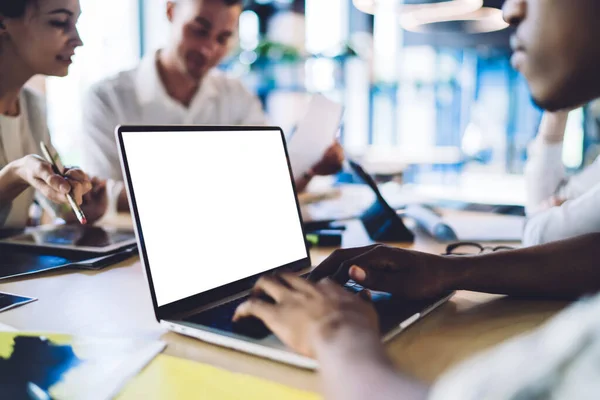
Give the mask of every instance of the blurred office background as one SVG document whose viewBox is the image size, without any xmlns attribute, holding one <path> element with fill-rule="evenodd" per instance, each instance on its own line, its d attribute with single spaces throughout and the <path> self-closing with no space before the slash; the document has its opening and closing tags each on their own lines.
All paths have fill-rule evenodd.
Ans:
<svg viewBox="0 0 600 400">
<path fill-rule="evenodd" d="M 345 105 L 345 124 L 340 139 L 347 152 L 361 158 L 379 172 L 403 170 L 405 181 L 450 184 L 464 174 L 473 173 L 495 176 L 519 176 L 523 170 L 528 142 L 536 135 L 541 113 L 531 102 L 525 80 L 510 67 L 509 30 L 501 17 L 502 0 L 406 0 L 404 5 L 392 0 L 249 0 L 240 20 L 239 39 L 221 68 L 242 79 L 250 90 L 259 96 L 272 122 L 288 130 L 301 118 L 311 93 L 321 92 Z M 169 26 L 165 16 L 165 0 L 81 0 L 83 12 L 79 27 L 85 46 L 79 49 L 69 77 L 48 79 L 45 83 L 51 129 L 55 144 L 67 160 L 76 163 L 79 157 L 77 141 L 82 94 L 96 81 L 136 65 L 142 56 L 159 48 L 168 40 Z M 568 168 L 577 170 L 596 155 L 597 117 L 600 107 L 589 106 L 571 113 L 563 159 Z"/>
</svg>

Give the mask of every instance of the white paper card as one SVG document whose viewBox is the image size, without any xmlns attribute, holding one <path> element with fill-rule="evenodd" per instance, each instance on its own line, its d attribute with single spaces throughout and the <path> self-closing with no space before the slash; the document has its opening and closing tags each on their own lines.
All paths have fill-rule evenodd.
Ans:
<svg viewBox="0 0 600 400">
<path fill-rule="evenodd" d="M 505 215 L 494 215 L 496 214 L 485 215 L 479 215 L 469 216 L 464 215 L 456 216 L 444 216 L 444 222 L 451 226 L 460 241 L 501 242 L 520 242 L 522 237 L 525 223 L 525 217 Z"/>
<path fill-rule="evenodd" d="M 315 94 L 311 100 L 305 117 L 299 123 L 295 131 L 288 144 L 288 150 L 293 173 L 296 179 L 300 177 L 305 173 L 313 166 L 319 162 L 327 150 L 335 141 L 337 133 L 340 127 L 343 111 L 343 107 L 339 104 L 330 100 L 321 94 Z"/>
</svg>

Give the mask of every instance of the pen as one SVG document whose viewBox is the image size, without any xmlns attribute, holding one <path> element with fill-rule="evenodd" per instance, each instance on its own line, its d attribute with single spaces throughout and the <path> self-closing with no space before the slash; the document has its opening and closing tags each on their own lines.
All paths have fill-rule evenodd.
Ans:
<svg viewBox="0 0 600 400">
<path fill-rule="evenodd" d="M 69 203 L 79 222 L 83 225 L 87 224 L 87 220 L 83 212 L 80 207 L 79 207 L 70 193 L 69 192 L 66 196 Z M 40 146 L 43 154 L 46 159 L 52 166 L 54 172 L 60 176 L 64 176 L 64 171 L 61 171 L 61 168 L 58 167 L 47 146 L 42 142 L 40 142 Z"/>
<path fill-rule="evenodd" d="M 39 386 L 32 382 L 28 382 L 27 385 L 27 393 L 29 398 L 33 400 L 51 400 L 51 398 L 48 393 L 48 392 L 41 388 Z"/>
</svg>

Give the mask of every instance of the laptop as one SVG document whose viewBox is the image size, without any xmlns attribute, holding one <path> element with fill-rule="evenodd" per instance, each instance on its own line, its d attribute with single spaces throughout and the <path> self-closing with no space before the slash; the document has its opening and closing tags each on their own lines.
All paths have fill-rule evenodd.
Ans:
<svg viewBox="0 0 600 400">
<path fill-rule="evenodd" d="M 179 126 L 122 126 L 117 128 L 116 135 L 141 257 L 148 283 L 156 319 L 169 330 L 207 342 L 311 370 L 317 367 L 316 361 L 295 353 L 286 347 L 257 320 L 239 324 L 231 323 L 235 308 L 248 298 L 250 290 L 262 275 L 283 272 L 302 274 L 309 271 L 311 264 L 283 131 L 277 127 Z M 383 340 L 388 340 L 448 300 L 449 294 L 439 298 L 418 302 L 404 302 L 385 295 L 376 304 L 381 320 Z M 354 282 L 346 284 L 348 290 L 361 290 Z"/>
</svg>

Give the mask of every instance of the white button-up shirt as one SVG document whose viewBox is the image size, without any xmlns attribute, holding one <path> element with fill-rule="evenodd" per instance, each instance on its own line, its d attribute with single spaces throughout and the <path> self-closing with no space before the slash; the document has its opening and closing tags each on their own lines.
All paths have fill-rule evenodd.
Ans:
<svg viewBox="0 0 600 400">
<path fill-rule="evenodd" d="M 199 89 L 187 108 L 169 96 L 160 78 L 156 63 L 156 53 L 145 57 L 137 68 L 120 73 L 93 86 L 85 98 L 83 106 L 82 146 L 83 162 L 82 166 L 86 172 L 92 176 L 122 181 L 122 175 L 114 133 L 116 126 L 125 124 L 154 125 L 171 124 L 202 125 L 266 125 L 266 118 L 259 100 L 246 89 L 239 80 L 233 79 L 216 70 L 211 71 L 203 80 Z"/>
<path fill-rule="evenodd" d="M 510 340 L 454 367 L 449 371 L 436 383 L 429 396 L 429 400 L 515 400 L 560 399 L 597 400 L 600 392 L 599 368 L 600 362 L 600 294 L 574 304 L 551 320 L 539 329 Z"/>
<path fill-rule="evenodd" d="M 575 176 L 568 177 L 562 162 L 563 143 L 553 144 L 547 144 L 539 137 L 532 143 L 529 154 L 530 158 L 525 170 L 528 197 L 527 212 L 529 219 L 526 225 L 523 240 L 524 245 L 529 246 L 560 240 L 600 231 L 600 158 L 596 159 L 594 163 Z M 541 203 L 552 196 L 568 200 L 561 206 L 552 208 L 544 211 L 538 212 Z"/>
</svg>

